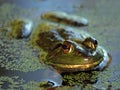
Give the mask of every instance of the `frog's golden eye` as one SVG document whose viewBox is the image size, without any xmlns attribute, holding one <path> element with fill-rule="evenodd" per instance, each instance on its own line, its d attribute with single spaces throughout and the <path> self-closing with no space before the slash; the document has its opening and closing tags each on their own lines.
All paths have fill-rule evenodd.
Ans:
<svg viewBox="0 0 120 90">
<path fill-rule="evenodd" d="M 63 51 L 65 54 L 70 53 L 72 51 L 73 47 L 73 45 L 69 43 L 64 44 L 62 45 Z"/>
<path fill-rule="evenodd" d="M 94 51 L 94 49 L 95 51 L 98 44 L 97 40 L 94 39 L 90 37 L 89 37 L 85 39 L 82 44 L 88 48 L 89 48 Z"/>
</svg>

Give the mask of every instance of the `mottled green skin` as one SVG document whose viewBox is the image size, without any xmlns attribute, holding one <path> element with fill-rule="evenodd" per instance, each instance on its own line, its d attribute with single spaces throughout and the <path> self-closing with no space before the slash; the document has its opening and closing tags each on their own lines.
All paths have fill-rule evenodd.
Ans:
<svg viewBox="0 0 120 90">
<path fill-rule="evenodd" d="M 47 51 L 49 51 L 53 49 L 56 45 L 56 44 L 61 43 L 62 43 L 66 40 L 70 40 L 74 42 L 78 42 L 78 44 L 82 44 L 81 43 L 86 37 L 90 37 L 90 35 L 86 33 L 81 31 L 82 32 L 78 34 L 77 32 L 73 31 L 73 29 L 69 28 L 67 29 L 69 30 L 62 28 L 57 28 L 51 25 L 52 26 L 50 26 L 46 24 L 47 25 L 43 27 L 42 26 L 44 24 L 41 24 L 40 28 L 39 26 L 39 31 L 40 31 L 36 40 L 36 43 L 42 48 Z M 45 30 L 45 28 L 44 27 L 51 27 L 49 29 L 47 28 L 49 30 Z M 41 31 L 44 29 L 44 30 L 42 33 Z"/>
<path fill-rule="evenodd" d="M 67 72 L 69 71 L 73 72 L 74 71 L 80 71 L 93 70 L 96 66 L 100 64 L 103 59 L 103 52 L 98 48 L 94 51 L 95 55 L 89 55 L 89 49 L 85 46 L 84 46 L 83 42 L 86 38 L 90 37 L 94 39 L 94 38 L 85 32 L 81 30 L 79 33 L 75 31 L 75 29 L 68 27 L 70 28 L 57 27 L 53 25 L 53 26 L 50 24 L 41 24 L 37 30 L 37 35 L 35 34 L 33 35 L 37 38 L 33 39 L 38 46 L 44 50 L 48 52 L 48 54 L 46 60 L 44 62 L 47 64 L 51 65 L 57 69 L 61 71 Z M 73 50 L 69 53 L 65 54 L 63 51 L 63 47 L 59 45 L 63 45 L 66 41 L 72 45 L 73 46 Z M 67 65 L 72 65 L 70 66 L 79 65 L 83 65 L 79 67 L 72 68 L 68 66 L 69 67 L 63 67 Z M 87 67 L 88 63 L 90 65 Z M 38 30 L 39 31 L 41 32 L 38 33 Z"/>
</svg>

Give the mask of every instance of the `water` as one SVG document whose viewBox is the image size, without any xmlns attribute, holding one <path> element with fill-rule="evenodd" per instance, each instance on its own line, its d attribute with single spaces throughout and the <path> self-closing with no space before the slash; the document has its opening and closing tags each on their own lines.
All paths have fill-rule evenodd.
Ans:
<svg viewBox="0 0 120 90">
<path fill-rule="evenodd" d="M 7 23 L 15 18 L 24 18 L 32 20 L 35 24 L 41 21 L 40 16 L 43 13 L 49 11 L 55 11 L 53 10 L 63 11 L 74 14 L 80 15 L 88 19 L 90 23 L 88 27 L 83 28 L 83 29 L 91 34 L 98 40 L 100 45 L 104 47 L 111 55 L 112 57 L 112 61 L 108 69 L 102 72 L 98 75 L 98 81 L 94 84 L 91 85 L 91 87 L 88 83 L 84 88 L 88 88 L 106 89 L 111 85 L 111 89 L 116 89 L 120 88 L 119 86 L 120 82 L 120 72 L 119 70 L 120 66 L 119 62 L 120 62 L 119 58 L 120 48 L 120 40 L 119 42 L 120 35 L 119 37 L 120 29 L 119 31 L 120 25 L 119 26 L 120 19 L 119 10 L 120 6 L 119 5 L 120 1 L 119 0 L 115 0 L 114 2 L 111 0 L 100 0 L 102 1 L 93 0 L 87 1 L 89 0 L 68 0 L 58 0 L 25 0 L 27 1 L 21 0 L 0 0 L 0 27 L 7 27 Z M 5 58 L 4 60 L 2 59 L 0 60 L 1 64 L 0 73 L 0 87 L 3 88 L 5 84 L 7 85 L 6 89 L 9 88 L 19 88 L 26 89 L 29 85 L 29 90 L 31 87 L 31 90 L 36 88 L 36 87 L 40 88 L 39 86 L 39 82 L 42 81 L 46 80 L 50 80 L 56 83 L 59 85 L 61 84 L 62 80 L 60 75 L 54 71 L 47 68 L 42 68 L 42 67 L 41 63 L 39 66 L 36 56 L 32 57 L 32 53 L 28 53 L 24 51 L 28 51 L 31 52 L 30 48 L 26 46 L 27 40 L 16 40 L 10 41 L 5 46 L 4 38 L 4 34 L 1 38 L 0 42 L 7 48 L 3 51 L 8 52 L 8 53 L 6 54 L 0 54 L 0 58 L 4 58 L 2 56 L 8 55 L 9 52 L 12 52 L 13 56 L 16 56 L 16 59 L 12 60 L 12 58 L 10 61 Z M 74 86 L 76 87 L 72 87 L 76 89 L 82 88 L 80 87 Z M 65 87 L 66 88 L 68 88 L 72 89 L 73 88 L 71 87 Z M 10 81 L 7 84 L 6 81 Z M 11 42 L 10 46 L 6 46 L 10 44 Z M 22 51 L 20 52 L 16 53 L 18 51 Z M 22 48 L 23 51 L 20 50 Z M 18 76 L 17 80 L 16 76 Z M 22 59 L 19 58 L 22 57 Z M 33 60 L 30 59 L 33 58 Z"/>
</svg>

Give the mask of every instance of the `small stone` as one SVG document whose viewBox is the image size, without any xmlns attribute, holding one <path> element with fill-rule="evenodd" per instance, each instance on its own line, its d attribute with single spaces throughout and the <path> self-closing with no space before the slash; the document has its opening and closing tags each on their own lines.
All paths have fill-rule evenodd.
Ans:
<svg viewBox="0 0 120 90">
<path fill-rule="evenodd" d="M 31 34 L 32 30 L 32 22 L 30 20 L 26 20 L 19 19 L 17 20 L 13 20 L 11 23 L 10 21 L 10 26 L 9 30 L 10 28 L 8 36 L 12 37 L 13 38 L 19 39 L 20 38 L 26 38 Z"/>
</svg>

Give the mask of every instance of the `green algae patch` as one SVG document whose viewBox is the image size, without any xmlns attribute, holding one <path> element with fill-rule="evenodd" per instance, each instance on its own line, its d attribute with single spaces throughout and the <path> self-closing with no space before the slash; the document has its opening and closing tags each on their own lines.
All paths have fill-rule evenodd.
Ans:
<svg viewBox="0 0 120 90">
<path fill-rule="evenodd" d="M 18 38 L 16 39 L 21 38 L 22 38 L 22 32 L 24 28 L 25 22 L 22 20 L 14 20 L 10 22 L 10 26 L 11 30 L 8 36 L 14 38 Z"/>
<path fill-rule="evenodd" d="M 0 88 L 3 89 L 8 89 L 12 90 L 15 89 L 19 89 L 20 88 L 20 84 L 24 83 L 24 80 L 20 79 L 22 80 L 16 80 L 20 77 L 18 76 L 9 77 L 5 76 L 1 76 L 0 79 Z"/>
<path fill-rule="evenodd" d="M 27 39 L 18 40 L 14 39 L 10 40 L 6 37 L 3 36 L 1 32 L 0 37 L 0 59 L 1 67 L 3 67 L 7 69 L 8 70 L 16 70 L 25 72 L 32 71 L 43 68 L 47 67 L 41 62 L 40 62 L 38 57 L 39 55 L 39 50 L 35 49 L 31 46 L 29 44 Z"/>
<path fill-rule="evenodd" d="M 120 74 L 119 69 L 120 65 L 118 64 L 114 66 L 113 66 L 110 68 L 108 68 L 103 71 L 96 71 L 86 72 L 72 73 L 68 73 L 70 74 L 66 73 L 62 74 L 63 78 L 63 85 L 66 86 L 70 86 L 75 88 L 79 90 L 80 89 L 87 89 L 85 90 L 91 89 L 89 90 L 98 89 L 102 89 L 107 90 L 111 89 L 109 90 L 114 89 L 112 90 L 116 89 L 115 90 L 120 88 L 119 85 L 120 84 L 119 81 L 120 83 L 119 77 L 120 79 Z"/>
<path fill-rule="evenodd" d="M 31 81 L 27 83 L 22 85 L 23 90 L 46 90 L 44 88 L 40 87 L 39 86 L 39 82 Z"/>
<path fill-rule="evenodd" d="M 25 19 L 16 19 L 12 21 L 11 21 L 9 26 L 8 29 L 9 29 L 8 36 L 10 38 L 20 39 L 23 38 L 28 38 L 30 35 L 32 31 L 32 27 L 33 25 L 32 21 Z"/>
<path fill-rule="evenodd" d="M 51 83 L 47 81 L 43 81 L 39 83 L 41 84 L 38 86 L 46 88 L 51 87 L 52 87 L 52 83 Z"/>
<path fill-rule="evenodd" d="M 44 90 L 44 88 L 39 87 L 39 82 L 31 81 L 30 81 L 26 83 L 25 80 L 22 79 L 18 76 L 6 77 L 8 76 L 3 76 L 1 77 L 0 78 L 0 87 L 1 89 L 10 90 Z"/>
<path fill-rule="evenodd" d="M 119 11 L 119 5 L 118 1 L 114 2 L 111 0 L 110 1 L 106 0 L 102 0 L 99 2 L 98 0 L 97 4 L 94 5 L 88 4 L 83 5 L 83 8 L 78 8 L 75 11 L 76 14 L 77 12 L 81 15 L 87 17 L 91 22 L 90 21 L 90 26 L 87 27 L 88 31 L 89 32 L 95 36 L 100 42 L 100 44 L 104 46 L 112 52 L 119 50 L 120 46 L 118 46 L 120 42 L 119 41 L 119 22 L 120 18 Z M 21 65 L 17 64 L 18 63 L 22 61 L 22 59 L 18 59 L 17 57 L 19 56 L 24 57 L 20 55 L 22 54 L 18 54 L 21 50 L 16 48 L 21 46 L 23 50 L 23 51 L 28 50 L 28 52 L 32 49 L 26 49 L 27 45 L 25 45 L 25 48 L 23 48 L 23 45 L 25 44 L 20 44 L 21 42 L 21 40 L 17 41 L 15 39 L 15 42 L 19 44 L 19 46 L 14 43 L 13 46 L 9 44 L 7 40 L 2 40 L 6 38 L 0 36 L 0 47 L 4 48 L 6 46 L 10 45 L 4 53 L 3 49 L 0 48 L 0 62 L 2 62 L 1 66 L 2 65 L 4 67 L 9 67 L 6 69 L 10 69 L 12 70 L 14 69 L 22 71 L 26 71 L 25 72 L 30 70 L 28 65 L 26 64 L 31 62 L 31 59 L 30 59 L 32 56 L 29 57 L 28 53 L 27 56 L 26 54 L 24 61 L 23 59 L 23 64 L 24 62 L 25 58 L 27 60 L 24 66 L 26 66 L 26 68 L 25 68 L 23 67 L 22 69 L 18 67 Z M 86 87 L 84 84 L 77 87 L 71 87 L 67 86 L 61 87 L 55 90 L 78 90 L 86 88 L 86 90 L 102 89 L 104 90 L 108 88 L 108 86 L 112 85 L 113 89 L 115 86 L 115 89 L 120 89 L 120 83 L 119 79 L 120 77 L 119 68 L 120 64 L 117 64 L 115 69 L 113 70 L 108 70 L 103 72 L 99 72 L 102 73 L 98 75 L 98 80 L 100 80 L 100 81 L 93 85 L 89 84 L 88 83 Z M 1 11 L 0 16 L 0 26 L 5 26 L 7 25 L 7 21 L 12 20 L 15 18 L 21 17 L 22 16 L 26 14 L 28 17 L 34 14 L 30 8 L 29 12 L 28 9 L 23 9 L 19 8 L 19 5 L 17 6 L 13 4 L 7 4 L 9 3 L 1 5 L 0 10 Z M 30 82 L 21 86 L 24 86 L 24 89 L 35 90 L 45 90 L 42 88 L 43 89 L 37 87 L 40 86 L 35 82 Z M 34 61 L 33 65 L 29 65 L 33 68 L 33 66 L 36 66 L 36 68 L 32 69 L 33 70 L 40 68 L 42 68 L 40 63 L 40 66 L 41 67 L 37 67 L 39 64 L 37 60 L 37 58 L 36 59 L 34 58 L 35 63 Z M 6 60 L 11 61 L 7 58 L 10 52 L 13 53 L 13 51 L 17 54 L 8 58 L 12 58 L 13 62 L 12 60 L 11 63 L 7 65 L 8 61 Z M 3 83 L 4 82 L 0 82 L 1 88 L 2 87 L 1 83 Z M 17 88 L 19 84 L 15 84 Z M 25 42 L 26 42 L 26 40 L 22 41 Z M 5 52 L 8 52 L 8 53 L 5 54 Z M 13 64 L 15 64 L 14 68 L 13 65 Z M 11 46 L 12 48 L 10 50 L 10 48 Z M 110 67 L 110 69 L 112 68 L 114 67 Z M 113 18 L 116 17 L 117 19 Z M 38 0 L 39 3 L 40 0 Z M 38 9 L 38 8 L 39 7 L 35 8 Z M 42 55 L 43 57 L 45 56 L 43 55 Z M 2 77 L 0 77 L 0 78 L 4 78 Z M 110 13 L 109 15 L 107 14 Z M 3 33 L 2 34 L 4 37 Z M 28 68 L 29 70 L 26 69 Z M 8 80 L 7 78 L 6 81 Z M 62 7 L 64 7 L 63 5 Z M 110 33 L 111 31 L 111 35 Z M 101 34 L 102 32 L 102 36 Z M 38 56 L 34 56 L 36 57 Z M 9 76 L 8 78 L 10 78 Z M 70 11 L 70 8 L 69 9 Z M 17 51 L 14 51 L 15 50 Z M 40 54 L 41 56 L 41 53 Z M 4 58 L 6 59 L 3 59 Z M 6 62 L 3 62 L 4 61 Z M 117 72 L 119 73 L 116 73 Z"/>
<path fill-rule="evenodd" d="M 78 89 L 74 89 L 74 87 L 64 86 L 60 86 L 62 87 L 59 87 L 47 88 L 47 90 L 80 90 L 80 88 Z M 45 90 L 46 90 L 46 89 L 45 88 Z"/>
<path fill-rule="evenodd" d="M 92 84 L 96 83 L 97 78 L 98 76 L 98 72 L 94 71 L 90 71 L 92 72 L 83 72 L 75 73 L 71 73 L 67 74 L 69 73 L 62 74 L 63 78 L 63 85 L 67 85 L 71 86 L 78 85 L 79 86 L 85 84 Z"/>
</svg>

